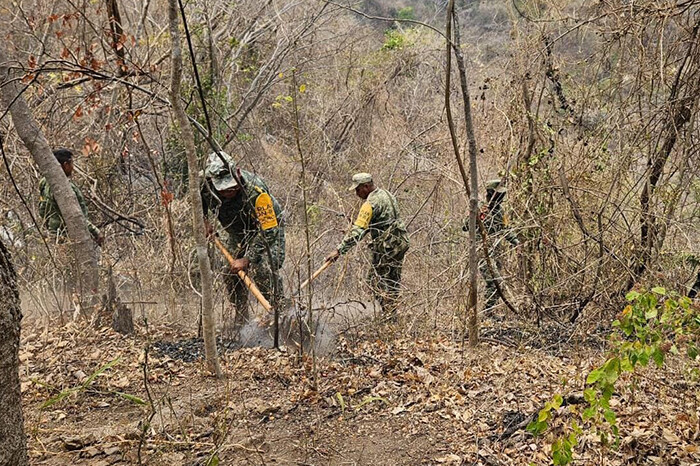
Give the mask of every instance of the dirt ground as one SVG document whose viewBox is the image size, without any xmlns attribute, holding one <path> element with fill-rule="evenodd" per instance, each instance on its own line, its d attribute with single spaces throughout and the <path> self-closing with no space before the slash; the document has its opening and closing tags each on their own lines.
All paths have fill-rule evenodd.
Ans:
<svg viewBox="0 0 700 466">
<path fill-rule="evenodd" d="M 21 344 L 21 375 L 26 426 L 32 465 L 110 465 L 114 464 L 211 465 L 283 464 L 288 465 L 551 464 L 549 446 L 571 415 L 568 408 L 561 407 L 550 431 L 538 439 L 517 427 L 555 394 L 580 394 L 587 372 L 605 359 L 604 352 L 580 338 L 570 338 L 567 348 L 546 345 L 547 336 L 526 341 L 504 323 L 486 323 L 482 331 L 485 341 L 474 350 L 437 333 L 430 339 L 419 340 L 361 335 L 351 341 L 339 336 L 332 344 L 333 350 L 317 361 L 315 388 L 311 358 L 288 348 L 286 352 L 258 347 L 222 351 L 223 380 L 207 375 L 201 358 L 190 363 L 163 353 L 174 342 L 192 341 L 193 333 L 170 323 L 138 324 L 136 335 L 127 336 L 81 323 L 48 326 L 26 320 Z M 697 385 L 689 384 L 671 363 L 665 371 L 649 369 L 636 382 L 636 390 L 614 397 L 621 431 L 619 447 L 604 447 L 596 434 L 587 431 L 580 439 L 575 464 L 700 464 Z"/>
</svg>

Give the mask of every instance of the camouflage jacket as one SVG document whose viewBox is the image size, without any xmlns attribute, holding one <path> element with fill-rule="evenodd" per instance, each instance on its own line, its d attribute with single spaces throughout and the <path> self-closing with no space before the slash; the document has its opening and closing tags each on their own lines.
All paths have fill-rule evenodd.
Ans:
<svg viewBox="0 0 700 466">
<path fill-rule="evenodd" d="M 485 202 L 481 204 L 480 213 L 480 217 L 491 240 L 497 247 L 503 237 L 510 243 L 515 246 L 519 245 L 519 241 L 515 233 L 507 224 L 501 203 L 499 203 L 489 208 L 489 204 Z M 469 231 L 469 218 L 464 218 L 463 231 Z"/>
<path fill-rule="evenodd" d="M 371 248 L 375 253 L 398 254 L 404 254 L 409 246 L 408 236 L 403 222 L 399 217 L 397 202 L 393 194 L 383 189 L 378 188 L 371 192 L 362 206 L 357 218 L 352 227 L 337 248 L 340 254 L 345 254 L 353 247 L 369 232 L 372 239 Z"/>
<path fill-rule="evenodd" d="M 202 187 L 201 194 L 205 216 L 210 212 L 214 213 L 222 226 L 229 234 L 230 242 L 238 247 L 239 251 L 230 251 L 235 255 L 241 250 L 245 251 L 245 255 L 253 262 L 267 258 L 267 247 L 270 247 L 274 262 L 281 264 L 284 251 L 279 251 L 277 246 L 280 242 L 279 235 L 284 235 L 283 212 L 277 200 L 270 195 L 268 187 L 262 179 L 253 173 L 240 169 L 240 177 L 243 187 L 243 192 L 239 195 L 230 199 L 219 197 L 211 182 L 207 180 Z"/>
<path fill-rule="evenodd" d="M 52 233 L 61 236 L 65 235 L 65 224 L 57 203 L 51 191 L 50 186 L 45 178 L 41 178 L 39 185 L 40 196 L 39 205 L 39 214 L 43 221 L 44 226 Z M 99 236 L 100 230 L 93 224 L 89 221 L 86 201 L 79 188 L 69 179 L 70 185 L 77 198 L 82 212 L 86 220 L 89 231 L 95 239 Z"/>
</svg>

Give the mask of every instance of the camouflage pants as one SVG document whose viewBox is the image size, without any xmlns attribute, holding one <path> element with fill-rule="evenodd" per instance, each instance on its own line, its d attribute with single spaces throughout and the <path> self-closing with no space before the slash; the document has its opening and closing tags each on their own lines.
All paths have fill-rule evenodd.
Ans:
<svg viewBox="0 0 700 466">
<path fill-rule="evenodd" d="M 247 257 L 251 260 L 247 273 L 273 307 L 282 302 L 284 294 L 283 281 L 280 273 L 285 257 L 285 239 L 284 228 L 280 228 L 276 239 L 273 243 L 268 245 L 272 257 L 276 259 L 274 264 L 270 263 L 269 256 L 265 253 L 248 256 L 248 251 L 264 244 L 255 244 L 255 242 L 263 242 L 262 238 L 256 238 L 249 244 L 241 244 L 238 237 L 230 234 L 227 246 L 230 252 L 237 258 Z M 249 299 L 249 291 L 242 280 L 237 275 L 232 273 L 227 263 L 222 271 L 227 290 L 229 301 L 234 304 L 236 313 L 234 323 L 234 328 L 240 328 L 248 321 L 250 312 Z"/>
<path fill-rule="evenodd" d="M 500 297 L 497 290 L 497 284 L 501 284 L 503 280 L 501 276 L 501 263 L 496 254 L 492 252 L 489 256 L 491 260 L 491 265 L 493 266 L 495 275 L 491 274 L 486 260 L 482 258 L 479 262 L 479 270 L 485 282 L 484 303 L 484 309 L 492 308 L 499 304 L 500 300 Z"/>
<path fill-rule="evenodd" d="M 388 320 L 396 320 L 397 316 L 397 306 L 400 289 L 402 269 L 405 253 L 394 256 L 380 253 L 375 251 L 373 255 L 372 268 L 369 274 L 368 280 L 374 294 L 375 299 L 380 303 L 382 309 L 383 317 Z"/>
</svg>

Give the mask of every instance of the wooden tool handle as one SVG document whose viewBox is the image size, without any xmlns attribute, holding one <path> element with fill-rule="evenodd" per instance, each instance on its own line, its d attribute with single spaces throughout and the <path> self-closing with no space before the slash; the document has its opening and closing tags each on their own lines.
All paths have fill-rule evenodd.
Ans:
<svg viewBox="0 0 700 466">
<path fill-rule="evenodd" d="M 320 268 L 313 273 L 311 277 L 301 284 L 299 291 L 303 290 L 309 283 L 315 279 L 333 263 L 333 261 L 326 261 Z"/>
<path fill-rule="evenodd" d="M 252 280 L 243 270 L 239 270 L 237 273 L 240 278 L 262 306 L 268 311 L 272 311 L 272 307 L 270 304 Z M 214 237 L 215 244 L 227 260 L 232 267 L 235 260 L 230 253 L 221 242 L 218 237 Z"/>
</svg>

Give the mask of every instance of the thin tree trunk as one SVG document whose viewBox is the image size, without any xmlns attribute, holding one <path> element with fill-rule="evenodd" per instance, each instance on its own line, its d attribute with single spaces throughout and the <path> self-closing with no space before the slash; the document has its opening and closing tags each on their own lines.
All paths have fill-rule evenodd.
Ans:
<svg viewBox="0 0 700 466">
<path fill-rule="evenodd" d="M 470 240 L 469 257 L 469 292 L 467 305 L 469 340 L 470 346 L 476 346 L 478 342 L 477 284 L 478 265 L 477 260 L 476 234 L 478 223 L 478 199 L 476 163 L 476 146 L 471 115 L 471 110 L 465 72 L 463 73 L 463 61 L 459 49 L 459 31 L 456 30 L 453 38 L 452 28 L 454 21 L 454 0 L 450 0 L 447 10 L 446 27 L 447 46 L 446 55 L 446 82 L 445 103 L 453 147 L 461 176 L 469 199 L 470 210 L 469 221 L 469 236 Z M 457 56 L 461 82 L 465 110 L 465 122 L 467 126 L 467 132 L 470 161 L 471 176 L 468 178 L 460 153 L 457 141 L 451 112 L 450 95 L 451 60 L 453 50 Z"/>
<path fill-rule="evenodd" d="M 477 161 L 477 149 L 471 111 L 471 106 L 464 59 L 462 54 L 459 23 L 454 11 L 454 2 L 452 8 L 451 14 L 454 27 L 454 33 L 453 48 L 457 62 L 461 86 L 468 144 L 470 185 L 471 189 L 469 200 L 470 252 L 469 262 L 470 274 L 470 286 L 471 290 L 470 303 L 471 311 L 469 321 L 469 340 L 471 346 L 476 346 L 478 342 L 478 325 L 477 302 L 476 294 L 478 275 L 477 238 L 477 225 L 479 214 Z"/>
<path fill-rule="evenodd" d="M 307 192 L 308 188 L 306 178 L 306 160 L 301 146 L 300 135 L 300 122 L 298 110 L 298 90 L 295 71 L 292 71 L 292 90 L 294 118 L 294 128 L 295 140 L 300 159 L 302 173 L 300 186 L 302 191 L 304 218 L 305 241 L 307 260 L 307 277 L 311 278 L 313 272 L 312 261 L 312 245 L 310 237 L 308 213 L 308 205 Z M 310 350 L 312 357 L 312 377 L 314 390 L 318 390 L 317 376 L 316 353 L 316 328 L 314 324 L 313 301 L 313 283 L 311 280 L 308 285 L 307 304 L 308 319 L 307 323 L 310 339 Z M 303 332 L 300 332 L 301 347 L 303 347 Z"/>
<path fill-rule="evenodd" d="M 22 318 L 19 295 L 17 288 L 16 275 L 9 253 L 2 242 L 0 242 L 0 414 L 0 465 L 23 466 L 28 464 L 26 445 L 26 438 L 24 433 L 20 385 L 18 370 L 19 364 L 20 323 Z"/>
<path fill-rule="evenodd" d="M 98 292 L 99 269 L 96 247 L 77 199 L 67 178 L 53 154 L 48 142 L 36 122 L 18 84 L 20 74 L 10 69 L 10 64 L 4 50 L 0 49 L 0 98 L 4 107 L 9 107 L 15 129 L 32 156 L 40 171 L 45 176 L 55 198 L 66 226 L 67 234 L 71 242 L 77 270 L 76 290 L 82 302 L 81 308 L 84 312 L 91 309 Z"/>
<path fill-rule="evenodd" d="M 172 44 L 172 63 L 170 97 L 173 112 L 181 133 L 187 156 L 189 180 L 188 190 L 192 206 L 193 226 L 197 254 L 201 277 L 201 281 L 203 332 L 206 358 L 210 371 L 218 377 L 222 375 L 218 359 L 216 343 L 216 335 L 213 312 L 212 287 L 213 280 L 207 248 L 207 241 L 205 235 L 204 216 L 200 193 L 200 183 L 198 165 L 193 131 L 190 126 L 180 98 L 180 85 L 182 77 L 182 53 L 179 28 L 177 0 L 169 0 L 169 22 Z"/>
</svg>

